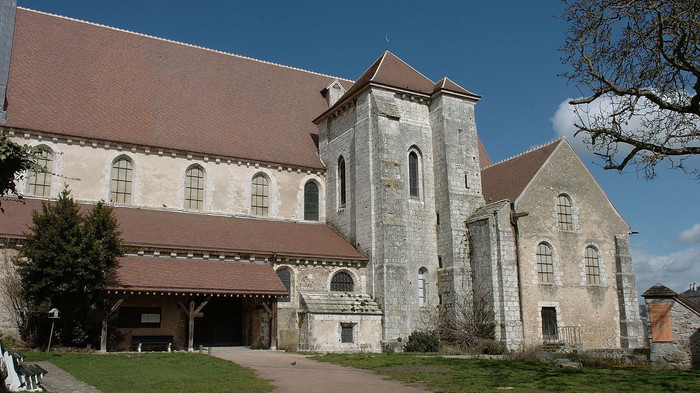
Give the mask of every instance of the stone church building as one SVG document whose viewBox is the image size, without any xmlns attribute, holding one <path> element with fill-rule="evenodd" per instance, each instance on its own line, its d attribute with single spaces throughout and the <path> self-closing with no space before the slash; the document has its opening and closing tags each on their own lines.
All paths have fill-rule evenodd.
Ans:
<svg viewBox="0 0 700 393">
<path fill-rule="evenodd" d="M 317 351 L 380 351 L 386 346 L 400 347 L 412 331 L 432 328 L 439 309 L 473 304 L 475 298 L 484 299 L 496 326 L 496 337 L 512 350 L 552 342 L 576 343 L 586 348 L 633 348 L 641 345 L 642 332 L 629 244 L 629 227 L 564 138 L 498 163 L 492 163 L 476 132 L 475 108 L 480 97 L 446 77 L 434 83 L 388 50 L 354 81 L 22 8 L 4 0 L 0 9 L 0 92 L 4 101 L 0 127 L 15 142 L 39 147 L 50 174 L 30 173 L 18 184 L 27 204 L 2 201 L 6 212 L 0 216 L 0 237 L 6 246 L 22 240 L 33 211 L 68 186 L 74 198 L 86 206 L 103 199 L 113 206 L 129 251 L 120 261 L 116 283 L 104 292 L 108 328 L 121 330 L 125 340 L 109 343 L 109 350 L 129 348 L 137 336 L 172 336 L 175 349 L 204 345 L 245 345 Z"/>
</svg>

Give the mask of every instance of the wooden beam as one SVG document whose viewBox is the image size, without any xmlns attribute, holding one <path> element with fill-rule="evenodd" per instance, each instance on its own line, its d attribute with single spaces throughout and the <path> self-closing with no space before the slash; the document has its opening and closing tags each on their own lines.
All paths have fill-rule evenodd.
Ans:
<svg viewBox="0 0 700 393">
<path fill-rule="evenodd" d="M 188 352 L 193 352 L 194 320 L 196 316 L 207 304 L 211 300 L 213 296 L 210 296 L 205 300 L 197 307 L 195 309 L 195 303 L 193 300 L 189 302 L 189 309 L 186 308 L 184 304 L 178 300 L 179 305 L 185 312 L 188 317 Z"/>
</svg>

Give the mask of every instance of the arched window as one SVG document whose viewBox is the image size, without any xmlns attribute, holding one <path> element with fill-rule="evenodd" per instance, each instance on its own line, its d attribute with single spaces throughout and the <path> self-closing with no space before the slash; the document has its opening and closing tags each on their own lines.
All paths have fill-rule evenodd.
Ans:
<svg viewBox="0 0 700 393">
<path fill-rule="evenodd" d="M 262 174 L 258 174 L 252 179 L 251 198 L 251 210 L 252 214 L 260 216 L 268 216 L 269 198 L 268 199 L 269 192 L 268 179 Z"/>
<path fill-rule="evenodd" d="M 600 272 L 599 255 L 597 249 L 591 246 L 588 246 L 585 251 L 586 251 L 585 260 L 585 264 L 587 284 L 600 284 Z"/>
<path fill-rule="evenodd" d="M 346 179 L 345 162 L 344 158 L 340 155 L 338 162 L 338 177 L 339 207 L 345 207 L 346 203 Z"/>
<path fill-rule="evenodd" d="M 306 220 L 319 221 L 319 190 L 317 185 L 312 180 L 306 183 L 304 190 L 304 219 Z"/>
<path fill-rule="evenodd" d="M 418 155 L 415 151 L 411 151 L 408 156 L 409 170 L 409 181 L 410 197 L 420 197 L 420 183 L 419 162 Z"/>
<path fill-rule="evenodd" d="M 572 204 L 570 199 L 566 194 L 562 194 L 558 196 L 557 207 L 559 228 L 560 230 L 573 231 Z"/>
<path fill-rule="evenodd" d="M 35 158 L 35 163 L 46 170 L 44 171 L 40 170 L 38 171 L 30 170 L 27 175 L 28 181 L 28 189 L 26 193 L 37 196 L 50 196 L 53 167 L 53 153 L 48 148 L 40 147 L 38 153 Z"/>
<path fill-rule="evenodd" d="M 418 276 L 418 302 L 421 307 L 425 305 L 426 291 L 427 268 L 423 267 L 419 269 Z"/>
<path fill-rule="evenodd" d="M 553 263 L 552 250 L 551 246 L 546 243 L 539 243 L 537 250 L 537 261 L 538 279 L 540 283 L 553 283 L 554 279 Z"/>
<path fill-rule="evenodd" d="M 127 204 L 131 203 L 132 189 L 132 171 L 133 163 L 125 156 L 118 157 L 113 163 L 111 172 L 110 195 L 110 201 L 113 203 Z"/>
<path fill-rule="evenodd" d="M 204 173 L 203 168 L 198 165 L 192 165 L 186 170 L 185 179 L 185 186 L 184 195 L 185 199 L 184 204 L 185 209 L 200 210 L 203 208 L 204 178 Z"/>
<path fill-rule="evenodd" d="M 349 273 L 345 272 L 337 272 L 332 278 L 330 287 L 331 291 L 337 291 L 352 292 L 354 289 L 354 283 L 353 279 Z"/>
<path fill-rule="evenodd" d="M 284 268 L 277 270 L 277 275 L 282 283 L 289 293 L 290 294 L 286 296 L 278 297 L 278 302 L 290 302 L 291 290 L 291 274 L 289 270 Z"/>
</svg>

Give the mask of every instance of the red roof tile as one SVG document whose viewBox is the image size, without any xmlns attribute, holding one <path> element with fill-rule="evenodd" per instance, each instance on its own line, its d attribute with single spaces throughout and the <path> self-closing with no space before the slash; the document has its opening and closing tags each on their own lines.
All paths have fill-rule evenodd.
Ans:
<svg viewBox="0 0 700 393">
<path fill-rule="evenodd" d="M 116 283 L 106 289 L 111 290 L 146 291 L 188 293 L 232 294 L 244 294 L 287 295 L 288 292 L 277 276 L 270 263 L 230 262 L 193 260 L 159 257 L 122 257 L 119 261 L 116 277 Z"/>
<path fill-rule="evenodd" d="M 287 256 L 285 257 L 349 260 L 368 260 L 362 254 L 327 226 L 319 223 L 308 223 L 231 217 L 138 208 L 116 207 L 114 212 L 119 224 L 125 244 L 137 248 L 146 248 L 199 251 L 213 253 L 233 253 Z M 31 210 L 41 210 L 41 200 L 25 199 L 25 204 L 14 203 L 14 199 L 6 199 L 1 203 L 6 212 L 0 215 L 0 237 L 21 238 L 31 224 Z M 86 210 L 90 205 L 82 205 Z"/>
<path fill-rule="evenodd" d="M 565 140 L 561 139 L 488 167 L 482 169 L 482 193 L 487 203 L 507 199 L 513 202 L 517 199 L 555 149 Z"/>
<path fill-rule="evenodd" d="M 91 139 L 95 139 L 316 168 L 322 168 L 312 136 L 318 134 L 313 119 L 327 109 L 327 103 L 319 92 L 337 78 L 269 63 L 20 8 L 17 12 L 7 96 L 8 126 Z M 350 81 L 341 81 L 348 89 Z"/>
<path fill-rule="evenodd" d="M 482 169 L 493 164 L 480 138 L 478 138 L 478 148 L 480 168 Z"/>
</svg>

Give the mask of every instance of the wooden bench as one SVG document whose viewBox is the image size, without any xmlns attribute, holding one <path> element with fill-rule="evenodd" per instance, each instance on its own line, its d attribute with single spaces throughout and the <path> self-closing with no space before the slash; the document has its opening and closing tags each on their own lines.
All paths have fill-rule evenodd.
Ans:
<svg viewBox="0 0 700 393">
<path fill-rule="evenodd" d="M 137 345 L 137 351 L 140 352 L 142 351 L 142 345 L 166 345 L 167 352 L 172 352 L 172 344 L 174 341 L 174 337 L 171 335 L 153 335 L 151 336 L 132 336 L 132 345 Z"/>
<path fill-rule="evenodd" d="M 0 380 L 3 390 L 8 389 L 11 391 L 44 391 L 41 383 L 43 378 L 48 372 L 39 366 L 32 364 L 30 365 L 24 364 L 24 356 L 20 353 L 13 353 L 4 350 L 0 343 L 0 353 L 7 369 L 3 371 L 7 373 L 5 380 Z"/>
</svg>

